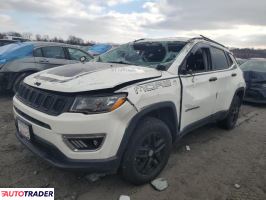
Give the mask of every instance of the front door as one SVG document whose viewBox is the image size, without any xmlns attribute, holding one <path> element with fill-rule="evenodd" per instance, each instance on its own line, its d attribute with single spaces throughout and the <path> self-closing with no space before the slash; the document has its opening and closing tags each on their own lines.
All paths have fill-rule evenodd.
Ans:
<svg viewBox="0 0 266 200">
<path fill-rule="evenodd" d="M 181 132 L 189 131 L 197 126 L 199 126 L 206 121 L 211 118 L 214 110 L 216 99 L 216 90 L 213 83 L 218 79 L 210 72 L 210 64 L 211 60 L 209 47 L 201 45 L 196 45 L 184 62 L 181 68 L 183 68 L 180 76 L 182 84 L 182 96 L 181 117 L 180 115 L 181 121 L 180 128 Z"/>
</svg>

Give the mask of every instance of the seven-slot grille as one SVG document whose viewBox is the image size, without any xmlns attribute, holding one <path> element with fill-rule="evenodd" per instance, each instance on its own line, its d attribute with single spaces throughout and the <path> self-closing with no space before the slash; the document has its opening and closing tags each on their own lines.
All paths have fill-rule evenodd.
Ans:
<svg viewBox="0 0 266 200">
<path fill-rule="evenodd" d="M 70 97 L 65 94 L 60 94 L 49 91 L 46 91 L 29 86 L 23 83 L 20 85 L 16 95 L 18 99 L 27 105 L 39 111 L 52 115 L 56 116 L 59 115 L 64 112 L 68 111 L 73 102 L 74 98 L 75 97 Z"/>
</svg>

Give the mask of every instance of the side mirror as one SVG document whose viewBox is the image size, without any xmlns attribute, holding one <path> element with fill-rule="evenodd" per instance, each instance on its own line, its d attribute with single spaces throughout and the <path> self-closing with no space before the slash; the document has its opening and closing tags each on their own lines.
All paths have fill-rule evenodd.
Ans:
<svg viewBox="0 0 266 200">
<path fill-rule="evenodd" d="M 84 63 L 87 59 L 85 56 L 81 56 L 83 57 L 80 57 L 80 62 Z"/>
<path fill-rule="evenodd" d="M 192 69 L 190 69 L 186 72 L 188 73 L 186 74 L 193 75 L 193 73 Z"/>
</svg>

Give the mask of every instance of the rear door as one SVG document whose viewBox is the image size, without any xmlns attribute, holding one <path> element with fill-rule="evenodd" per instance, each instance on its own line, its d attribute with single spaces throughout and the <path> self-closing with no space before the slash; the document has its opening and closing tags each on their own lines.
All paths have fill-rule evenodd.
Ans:
<svg viewBox="0 0 266 200">
<path fill-rule="evenodd" d="M 66 54 L 63 48 L 64 47 L 56 46 L 48 46 L 44 47 L 38 48 L 34 50 L 35 61 L 38 66 L 43 69 L 46 69 L 55 67 L 68 64 L 69 62 L 66 57 Z"/>
<path fill-rule="evenodd" d="M 238 75 L 237 72 L 237 67 L 230 56 L 228 52 L 226 52 L 223 50 L 216 47 L 210 47 L 211 56 L 212 60 L 212 65 L 211 69 L 217 79 L 217 80 L 214 84 L 216 88 L 217 92 L 216 97 L 216 105 L 214 109 L 214 113 L 217 113 L 228 110 L 232 101 L 232 99 L 236 90 L 236 85 L 234 82 Z"/>
<path fill-rule="evenodd" d="M 179 72 L 182 85 L 182 94 L 181 113 L 180 120 L 181 118 L 180 131 L 186 132 L 201 125 L 206 121 L 211 118 L 215 106 L 216 94 L 216 89 L 213 84 L 217 79 L 214 74 L 210 73 L 210 53 L 209 46 L 203 44 L 199 44 L 194 47 L 192 51 L 185 60 Z"/>
</svg>

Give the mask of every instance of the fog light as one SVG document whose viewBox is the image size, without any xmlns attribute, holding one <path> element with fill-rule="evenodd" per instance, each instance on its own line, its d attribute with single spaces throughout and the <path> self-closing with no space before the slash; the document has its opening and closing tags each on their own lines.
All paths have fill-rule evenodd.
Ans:
<svg viewBox="0 0 266 200">
<path fill-rule="evenodd" d="M 105 138 L 105 135 L 103 134 L 99 134 L 101 135 L 63 135 L 65 143 L 74 151 L 95 151 L 101 148 Z"/>
</svg>

